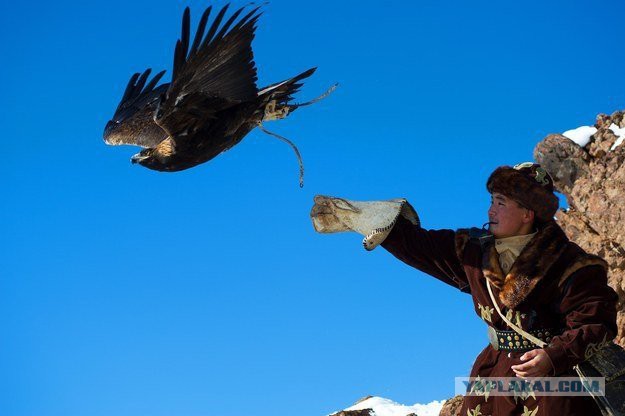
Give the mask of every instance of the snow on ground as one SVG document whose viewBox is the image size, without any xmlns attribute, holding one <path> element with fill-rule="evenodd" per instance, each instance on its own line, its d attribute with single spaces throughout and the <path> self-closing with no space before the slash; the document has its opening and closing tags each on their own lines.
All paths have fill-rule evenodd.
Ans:
<svg viewBox="0 0 625 416">
<path fill-rule="evenodd" d="M 373 409 L 375 416 L 405 416 L 412 413 L 415 413 L 419 416 L 438 416 L 445 401 L 433 401 L 428 404 L 415 404 L 411 406 L 402 405 L 391 400 L 379 397 L 372 397 L 343 410 L 360 410 L 369 408 Z"/>
<path fill-rule="evenodd" d="M 591 136 L 597 132 L 596 128 L 592 126 L 582 126 L 575 129 L 569 130 L 561 134 L 570 139 L 582 147 L 586 146 L 590 142 Z M 609 128 L 618 138 L 612 146 L 610 150 L 615 150 L 618 146 L 622 144 L 625 139 L 625 128 L 619 128 L 616 124 L 612 123 Z"/>
<path fill-rule="evenodd" d="M 609 128 L 609 129 L 613 131 L 614 133 L 618 138 L 612 146 L 610 150 L 614 150 L 620 145 L 621 145 L 625 137 L 625 128 L 620 128 L 616 125 L 613 122 Z"/>
<path fill-rule="evenodd" d="M 582 126 L 575 129 L 569 130 L 561 134 L 570 139 L 576 143 L 581 147 L 586 146 L 589 142 L 592 135 L 598 130 L 592 126 Z"/>
</svg>

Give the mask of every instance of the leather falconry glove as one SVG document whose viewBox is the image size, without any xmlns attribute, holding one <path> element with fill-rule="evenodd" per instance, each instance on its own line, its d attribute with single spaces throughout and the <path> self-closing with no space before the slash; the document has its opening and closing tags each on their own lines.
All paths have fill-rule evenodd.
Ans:
<svg viewBox="0 0 625 416">
<path fill-rule="evenodd" d="M 315 230 L 320 233 L 332 233 L 348 231 L 354 231 L 364 236 L 363 245 L 365 249 L 372 250 L 384 241 L 394 226 L 397 218 L 401 215 L 415 225 L 420 227 L 420 221 L 416 212 L 406 199 L 395 199 L 383 201 L 353 201 L 341 198 L 318 195 L 313 198 L 315 203 L 310 214 Z"/>
</svg>

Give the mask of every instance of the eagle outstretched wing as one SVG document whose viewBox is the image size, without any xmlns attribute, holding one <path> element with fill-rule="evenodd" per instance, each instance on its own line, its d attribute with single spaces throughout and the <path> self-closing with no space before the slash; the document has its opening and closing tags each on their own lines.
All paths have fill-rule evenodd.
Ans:
<svg viewBox="0 0 625 416">
<path fill-rule="evenodd" d="M 125 144 L 146 147 L 154 147 L 168 135 L 154 122 L 153 117 L 161 96 L 169 88 L 168 83 L 155 87 L 166 71 L 159 72 L 146 84 L 152 69 L 148 69 L 141 74 L 137 73 L 132 75 L 112 119 L 107 123 L 104 134 L 104 141 L 110 145 L 120 145 Z"/>
<path fill-rule="evenodd" d="M 201 18 L 192 44 L 189 49 L 190 33 L 190 15 L 189 8 L 184 9 L 181 38 L 177 42 L 175 50 L 172 80 L 154 116 L 155 122 L 172 137 L 180 138 L 191 135 L 196 131 L 210 123 L 216 113 L 239 103 L 256 99 L 257 95 L 256 81 L 257 77 L 251 44 L 254 37 L 255 25 L 260 15 L 258 6 L 233 25 L 245 7 L 238 10 L 219 28 L 228 8 L 228 4 L 221 9 L 205 35 L 204 33 L 212 7 L 207 8 Z"/>
</svg>

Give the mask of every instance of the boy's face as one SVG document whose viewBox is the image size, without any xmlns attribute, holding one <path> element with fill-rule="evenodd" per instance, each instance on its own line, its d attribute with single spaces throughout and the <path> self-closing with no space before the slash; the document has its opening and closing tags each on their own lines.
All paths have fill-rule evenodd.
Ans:
<svg viewBox="0 0 625 416">
<path fill-rule="evenodd" d="M 488 211 L 489 222 L 491 223 L 489 228 L 492 234 L 497 238 L 504 238 L 514 236 L 527 234 L 531 232 L 533 226 L 534 216 L 534 212 L 521 206 L 515 201 L 502 194 L 496 192 L 492 194 L 490 207 Z"/>
</svg>

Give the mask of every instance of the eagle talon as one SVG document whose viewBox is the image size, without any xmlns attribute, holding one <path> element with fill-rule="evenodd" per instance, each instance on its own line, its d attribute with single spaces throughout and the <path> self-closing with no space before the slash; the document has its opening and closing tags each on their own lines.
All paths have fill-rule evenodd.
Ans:
<svg viewBox="0 0 625 416">
<path fill-rule="evenodd" d="M 284 104 L 281 108 L 277 108 L 275 100 L 271 100 L 265 107 L 264 115 L 262 121 L 270 121 L 282 119 L 286 118 L 288 115 L 290 110 L 288 106 Z"/>
</svg>

